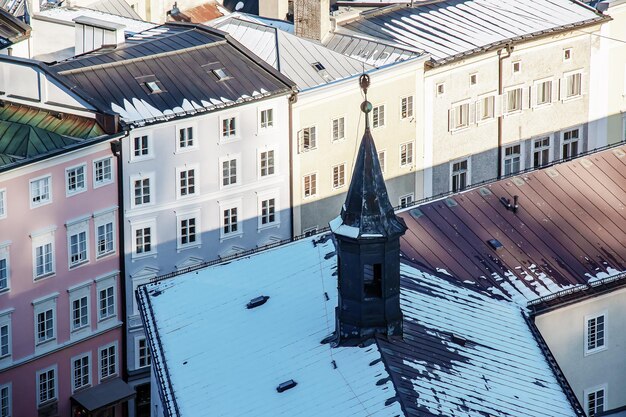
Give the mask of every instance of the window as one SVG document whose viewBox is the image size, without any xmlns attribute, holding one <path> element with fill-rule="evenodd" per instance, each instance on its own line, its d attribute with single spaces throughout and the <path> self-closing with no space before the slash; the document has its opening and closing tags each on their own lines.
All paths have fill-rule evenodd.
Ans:
<svg viewBox="0 0 626 417">
<path fill-rule="evenodd" d="M 301 151 L 311 150 L 316 148 L 316 126 L 309 126 L 311 127 L 306 127 L 302 129 L 299 133 L 299 139 L 300 143 L 299 146 Z"/>
<path fill-rule="evenodd" d="M 462 191 L 467 187 L 468 183 L 468 177 L 467 179 L 468 171 L 468 160 L 464 160 L 452 164 L 452 192 L 456 193 Z"/>
<path fill-rule="evenodd" d="M 521 144 L 510 146 L 505 148 L 504 161 L 504 175 L 509 175 L 514 173 L 519 172 L 520 168 L 521 154 Z"/>
<path fill-rule="evenodd" d="M 345 118 L 343 117 L 338 117 L 340 118 L 333 119 L 332 122 L 332 140 L 334 141 L 343 140 L 345 137 Z"/>
<path fill-rule="evenodd" d="M 135 252 L 138 254 L 150 253 L 152 250 L 151 242 L 152 238 L 151 233 L 151 227 L 143 227 L 135 230 L 135 238 L 136 248 Z"/>
<path fill-rule="evenodd" d="M 386 165 L 386 151 L 383 150 L 378 152 L 378 158 L 381 169 L 382 172 L 385 173 Z"/>
<path fill-rule="evenodd" d="M 4 358 L 10 356 L 12 351 L 11 346 L 11 318 L 10 314 L 3 314 L 0 318 L 0 358 Z"/>
<path fill-rule="evenodd" d="M 89 324 L 88 305 L 88 296 L 84 296 L 79 298 L 72 300 L 71 305 L 71 310 L 72 330 L 77 330 Z"/>
<path fill-rule="evenodd" d="M 104 379 L 116 375 L 116 346 L 112 345 L 107 347 L 99 349 L 100 367 L 100 379 Z"/>
<path fill-rule="evenodd" d="M 568 48 L 563 50 L 563 60 L 566 61 L 571 59 L 572 55 L 572 49 L 570 48 Z"/>
<path fill-rule="evenodd" d="M 145 82 L 144 85 L 148 88 L 151 93 L 157 93 L 162 92 L 161 88 L 159 86 L 156 81 L 148 81 L 150 82 Z"/>
<path fill-rule="evenodd" d="M 181 149 L 189 148 L 194 146 L 194 134 L 193 127 L 188 127 L 178 128 L 179 135 L 178 140 L 178 148 Z"/>
<path fill-rule="evenodd" d="M 37 378 L 38 384 L 37 388 L 38 406 L 43 404 L 57 399 L 56 392 L 56 369 L 55 367 L 37 373 Z"/>
<path fill-rule="evenodd" d="M 31 208 L 43 205 L 51 202 L 52 195 L 51 194 L 51 176 L 47 176 L 42 178 L 36 179 L 30 181 L 30 188 Z"/>
<path fill-rule="evenodd" d="M 540 82 L 535 85 L 535 106 L 539 106 L 551 103 L 552 99 L 552 80 Z"/>
<path fill-rule="evenodd" d="M 506 112 L 511 113 L 521 111 L 522 107 L 522 88 L 516 88 L 506 92 Z"/>
<path fill-rule="evenodd" d="M 273 127 L 274 125 L 273 109 L 264 109 L 266 110 L 261 110 L 260 115 L 260 125 L 261 129 L 268 129 Z"/>
<path fill-rule="evenodd" d="M 333 172 L 333 188 L 339 188 L 344 186 L 345 184 L 345 164 L 342 164 L 335 166 L 332 168 Z"/>
<path fill-rule="evenodd" d="M 275 207 L 276 208 L 275 202 L 275 198 L 269 198 L 271 199 L 261 200 L 261 225 L 268 225 L 274 223 L 276 219 Z"/>
<path fill-rule="evenodd" d="M 133 192 L 134 198 L 134 205 L 137 206 L 145 204 L 149 204 L 151 202 L 150 187 L 150 178 L 144 178 L 142 179 L 138 179 L 134 180 L 134 188 Z"/>
<path fill-rule="evenodd" d="M 67 196 L 79 193 L 86 190 L 85 181 L 85 165 L 80 166 L 66 169 L 66 192 Z"/>
<path fill-rule="evenodd" d="M 382 298 L 382 264 L 364 264 L 363 274 L 364 292 L 366 298 Z"/>
<path fill-rule="evenodd" d="M 438 83 L 436 86 L 436 92 L 437 96 L 442 96 L 445 92 L 445 84 L 443 83 Z"/>
<path fill-rule="evenodd" d="M 400 166 L 402 167 L 406 167 L 412 165 L 413 161 L 413 144 L 412 142 L 408 142 L 400 145 Z"/>
<path fill-rule="evenodd" d="M 487 120 L 494 117 L 495 111 L 495 96 L 488 96 L 481 98 L 478 102 L 478 121 L 482 121 Z"/>
<path fill-rule="evenodd" d="M 303 177 L 304 189 L 304 198 L 312 197 L 316 195 L 317 192 L 316 187 L 316 174 L 310 174 Z"/>
<path fill-rule="evenodd" d="M 549 164 L 550 137 L 545 137 L 533 141 L 533 167 L 537 168 Z"/>
<path fill-rule="evenodd" d="M 275 165 L 274 150 L 270 150 L 261 152 L 260 157 L 260 173 L 261 177 L 273 175 L 275 172 Z"/>
<path fill-rule="evenodd" d="M 586 401 L 587 417 L 594 417 L 605 410 L 606 406 L 606 394 L 605 392 L 606 388 L 607 387 L 603 386 L 586 391 Z"/>
<path fill-rule="evenodd" d="M 54 273 L 53 250 L 53 243 L 49 242 L 44 244 L 40 246 L 35 246 L 35 278 L 39 278 Z"/>
<path fill-rule="evenodd" d="M 232 234 L 238 232 L 238 207 L 233 207 L 223 210 L 223 235 Z"/>
<path fill-rule="evenodd" d="M 112 221 L 104 224 L 97 226 L 97 235 L 96 248 L 97 256 L 100 257 L 114 252 L 114 246 L 113 229 L 114 225 Z"/>
<path fill-rule="evenodd" d="M 401 99 L 401 119 L 405 119 L 409 118 L 413 116 L 413 96 L 409 96 Z"/>
<path fill-rule="evenodd" d="M 579 73 L 570 74 L 565 77 L 565 99 L 581 96 L 581 89 L 582 75 L 579 71 Z"/>
<path fill-rule="evenodd" d="M 72 367 L 73 371 L 72 380 L 73 391 L 86 387 L 90 385 L 90 373 L 89 354 L 85 354 L 85 355 L 72 359 Z"/>
<path fill-rule="evenodd" d="M 234 117 L 229 117 L 231 118 L 226 118 L 222 119 L 222 138 L 233 138 L 235 137 L 237 132 L 236 129 L 236 118 Z"/>
<path fill-rule="evenodd" d="M 0 293 L 4 291 L 9 289 L 9 271 L 8 258 L 8 254 L 4 254 L 4 249 L 0 248 Z"/>
<path fill-rule="evenodd" d="M 88 260 L 87 257 L 87 231 L 82 231 L 75 234 L 71 234 L 69 237 L 69 264 L 70 268 L 78 265 Z"/>
<path fill-rule="evenodd" d="M 148 156 L 150 148 L 149 147 L 149 135 L 140 135 L 142 136 L 137 136 L 133 138 L 132 154 L 134 158 L 139 158 L 143 156 Z"/>
<path fill-rule="evenodd" d="M 11 417 L 12 413 L 11 400 L 11 385 L 4 385 L 0 387 L 0 417 Z"/>
<path fill-rule="evenodd" d="M 237 184 L 237 159 L 230 159 L 228 160 L 222 161 L 222 185 L 225 186 L 233 185 Z"/>
<path fill-rule="evenodd" d="M 0 189 L 0 219 L 5 218 L 7 215 L 7 199 L 6 195 L 7 195 L 6 189 Z"/>
<path fill-rule="evenodd" d="M 105 288 L 100 289 L 98 293 L 99 301 L 99 320 L 103 320 L 115 316 L 115 290 L 114 286 L 110 286 Z"/>
<path fill-rule="evenodd" d="M 563 159 L 567 159 L 572 158 L 578 155 L 579 149 L 579 129 L 572 129 L 563 133 L 562 156 Z"/>
<path fill-rule="evenodd" d="M 383 127 L 385 124 L 385 107 L 384 105 L 381 105 L 373 107 L 373 128 Z"/>
<path fill-rule="evenodd" d="M 195 169 L 189 169 L 185 170 L 179 170 L 179 196 L 184 197 L 194 195 L 196 190 L 195 183 Z"/>
<path fill-rule="evenodd" d="M 107 158 L 101 159 L 93 162 L 94 178 L 94 187 L 104 185 L 113 181 L 112 166 L 112 158 Z"/>
<path fill-rule="evenodd" d="M 150 366 L 151 362 L 151 357 L 147 341 L 145 337 L 137 338 L 136 352 L 137 350 L 137 362 L 136 366 L 139 368 Z"/>
<path fill-rule="evenodd" d="M 216 69 L 213 69 L 212 71 L 219 81 L 222 81 L 227 79 L 230 78 L 224 68 L 220 68 Z"/>
<path fill-rule="evenodd" d="M 414 195 L 412 194 L 406 194 L 408 195 L 401 196 L 399 200 L 400 204 L 400 206 L 404 208 L 405 207 L 409 206 L 413 201 L 414 199 Z"/>
<path fill-rule="evenodd" d="M 37 329 L 37 345 L 55 339 L 54 324 L 55 319 L 54 316 L 54 309 L 48 309 L 37 313 L 36 317 Z"/>
<path fill-rule="evenodd" d="M 180 246 L 190 245 L 196 243 L 196 219 L 193 217 L 180 220 Z"/>
<path fill-rule="evenodd" d="M 517 73 L 521 72 L 521 62 L 517 61 L 512 63 L 512 69 L 513 73 Z"/>
<path fill-rule="evenodd" d="M 585 354 L 591 354 L 606 349 L 605 336 L 605 327 L 606 317 L 604 313 L 586 317 L 586 321 L 585 336 L 586 340 L 585 349 Z"/>
<path fill-rule="evenodd" d="M 470 77 L 470 86 L 476 85 L 477 81 L 477 74 L 471 74 Z"/>
<path fill-rule="evenodd" d="M 464 128 L 469 126 L 469 120 L 470 122 L 469 114 L 470 108 L 469 103 L 463 103 L 453 107 L 450 111 L 450 130 L 456 130 Z"/>
</svg>

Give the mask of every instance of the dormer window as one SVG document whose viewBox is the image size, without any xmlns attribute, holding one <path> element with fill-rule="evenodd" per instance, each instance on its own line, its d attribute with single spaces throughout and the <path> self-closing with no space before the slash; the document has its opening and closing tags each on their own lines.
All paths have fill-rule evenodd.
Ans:
<svg viewBox="0 0 626 417">
<path fill-rule="evenodd" d="M 219 81 L 225 80 L 225 79 L 229 78 L 229 76 L 223 68 L 220 68 L 212 70 L 213 74 L 216 76 Z"/>
<path fill-rule="evenodd" d="M 146 87 L 150 92 L 151 93 L 158 93 L 162 92 L 161 88 L 159 86 L 156 81 L 150 81 L 144 83 Z"/>
</svg>

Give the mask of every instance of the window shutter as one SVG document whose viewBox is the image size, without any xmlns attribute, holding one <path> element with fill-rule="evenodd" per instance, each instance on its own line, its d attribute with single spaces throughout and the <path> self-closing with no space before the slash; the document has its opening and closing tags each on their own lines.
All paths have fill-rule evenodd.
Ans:
<svg viewBox="0 0 626 417">
<path fill-rule="evenodd" d="M 537 100 L 537 89 L 538 85 L 534 85 L 529 87 L 529 99 L 530 103 L 529 104 L 530 108 L 534 108 L 536 106 Z"/>
<path fill-rule="evenodd" d="M 448 131 L 452 132 L 454 125 L 454 119 L 453 121 L 454 115 L 454 111 L 452 108 L 448 110 Z"/>
<path fill-rule="evenodd" d="M 469 116 L 468 125 L 474 124 L 476 121 L 476 106 L 474 102 L 470 102 L 468 105 L 469 109 Z"/>
<path fill-rule="evenodd" d="M 505 94 L 500 95 L 500 104 L 501 108 L 500 109 L 501 111 L 501 115 L 505 115 L 507 112 L 508 105 L 507 98 L 507 93 L 503 93 Z"/>
<path fill-rule="evenodd" d="M 553 102 L 557 102 L 559 99 L 559 80 L 554 81 L 553 79 L 552 84 L 551 101 Z"/>
<path fill-rule="evenodd" d="M 563 101 L 565 97 L 566 79 L 567 78 L 560 78 L 558 83 L 559 85 L 559 89 L 558 87 L 559 93 L 559 100 Z"/>
<path fill-rule="evenodd" d="M 303 143 L 303 130 L 299 130 L 298 133 L 298 153 L 302 153 L 304 144 Z"/>
<path fill-rule="evenodd" d="M 531 94 L 530 94 L 532 87 L 530 87 L 530 89 L 525 88 L 521 88 L 522 101 L 521 99 L 522 104 L 521 106 L 522 110 L 526 110 L 530 108 L 530 98 Z"/>
</svg>

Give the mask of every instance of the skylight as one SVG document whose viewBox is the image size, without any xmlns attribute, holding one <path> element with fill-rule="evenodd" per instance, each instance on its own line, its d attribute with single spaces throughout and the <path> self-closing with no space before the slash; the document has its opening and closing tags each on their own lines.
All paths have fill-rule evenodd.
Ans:
<svg viewBox="0 0 626 417">
<path fill-rule="evenodd" d="M 213 73 L 220 81 L 225 79 L 229 78 L 229 76 L 223 68 L 220 68 L 212 70 Z"/>
<path fill-rule="evenodd" d="M 311 65 L 319 72 L 320 71 L 326 70 L 325 69 L 324 65 L 319 62 L 316 62 Z"/>
<path fill-rule="evenodd" d="M 157 93 L 162 92 L 161 88 L 159 86 L 156 81 L 150 81 L 144 83 L 146 87 L 150 90 L 151 93 Z"/>
</svg>

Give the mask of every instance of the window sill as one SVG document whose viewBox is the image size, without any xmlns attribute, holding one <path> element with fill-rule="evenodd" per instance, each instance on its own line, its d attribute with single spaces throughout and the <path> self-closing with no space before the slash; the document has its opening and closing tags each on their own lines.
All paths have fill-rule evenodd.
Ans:
<svg viewBox="0 0 626 417">
<path fill-rule="evenodd" d="M 37 405 L 38 411 L 41 411 L 48 408 L 53 406 L 56 404 L 57 404 L 58 399 L 54 398 L 56 399 L 47 400 L 46 402 L 41 403 Z"/>
<path fill-rule="evenodd" d="M 52 342 L 56 341 L 56 337 L 43 341 L 39 341 L 35 343 L 35 346 L 38 348 L 51 344 L 51 342 Z"/>
<path fill-rule="evenodd" d="M 117 373 L 109 375 L 108 375 L 105 377 L 100 377 L 99 380 L 100 383 L 110 380 L 116 377 L 117 377 Z"/>
<path fill-rule="evenodd" d="M 515 110 L 508 112 L 508 111 L 502 115 L 504 116 L 502 117 L 515 116 L 513 115 L 518 115 L 522 113 L 522 109 L 517 109 L 519 110 Z"/>
<path fill-rule="evenodd" d="M 584 356 L 586 357 L 587 356 L 593 355 L 607 350 L 608 349 L 606 345 L 601 347 L 600 347 L 590 350 L 585 350 Z"/>
<path fill-rule="evenodd" d="M 154 257 L 155 259 L 157 256 L 157 252 L 155 251 L 149 251 L 151 252 L 143 253 L 139 254 L 133 253 L 131 258 L 133 261 L 138 260 L 144 258 Z"/>
<path fill-rule="evenodd" d="M 128 162 L 131 163 L 140 162 L 150 160 L 155 158 L 154 155 L 152 155 L 148 154 L 150 155 L 137 156 L 131 157 Z"/>
<path fill-rule="evenodd" d="M 175 155 L 179 154 L 183 154 L 195 151 L 199 149 L 199 148 L 196 144 L 195 146 L 191 146 L 180 148 L 181 147 L 176 147 L 176 149 L 174 153 Z"/>
<path fill-rule="evenodd" d="M 464 126 L 456 128 L 451 129 L 450 132 L 453 135 L 464 132 L 470 129 L 470 126 L 468 125 L 466 126 Z"/>
<path fill-rule="evenodd" d="M 74 335 L 81 333 L 88 329 L 89 329 L 89 323 L 86 324 L 76 328 L 72 328 L 71 330 L 71 334 Z"/>
<path fill-rule="evenodd" d="M 34 209 L 51 204 L 52 202 L 51 198 L 50 200 L 42 201 L 44 202 L 33 203 L 31 199 L 30 209 Z"/>
<path fill-rule="evenodd" d="M 34 277 L 34 282 L 36 282 L 52 277 L 56 275 L 56 272 L 51 272 L 49 273 Z"/>
<path fill-rule="evenodd" d="M 258 233 L 260 233 L 263 231 L 274 228 L 280 228 L 280 221 L 276 221 L 274 222 L 262 225 L 258 225 Z"/>
<path fill-rule="evenodd" d="M 107 321 L 116 317 L 116 315 L 113 315 L 104 317 L 98 319 L 98 323 L 102 323 Z"/>
<path fill-rule="evenodd" d="M 99 260 L 110 256 L 115 254 L 116 252 L 117 251 L 113 250 L 112 251 L 100 254 L 99 253 L 96 257 L 96 260 Z"/>
<path fill-rule="evenodd" d="M 302 148 L 300 151 L 300 153 L 304 153 L 318 149 L 317 148 L 317 146 L 309 148 Z"/>
<path fill-rule="evenodd" d="M 71 271 L 77 269 L 82 266 L 87 265 L 85 264 L 89 263 L 89 259 L 86 259 L 79 262 L 72 264 L 69 265 L 68 268 Z"/>
<path fill-rule="evenodd" d="M 302 200 L 312 200 L 317 198 L 319 196 L 316 194 L 312 195 L 306 196 L 301 197 L 304 199 Z"/>
<path fill-rule="evenodd" d="M 5 288 L 1 289 L 0 290 L 0 295 L 5 294 L 10 292 L 10 287 Z"/>
<path fill-rule="evenodd" d="M 543 109 L 543 108 L 547 108 L 552 106 L 552 102 L 546 102 L 548 103 L 536 104 L 532 106 L 532 110 Z"/>
<path fill-rule="evenodd" d="M 87 191 L 87 187 L 85 187 L 74 191 L 70 191 L 66 190 L 66 198 L 69 198 L 83 193 Z"/>
<path fill-rule="evenodd" d="M 575 101 L 582 98 L 583 96 L 584 95 L 580 94 L 579 95 L 568 97 L 563 98 L 561 101 L 563 103 L 565 103 Z"/>
<path fill-rule="evenodd" d="M 131 210 L 135 210 L 144 209 L 144 208 L 153 206 L 156 204 L 153 202 L 148 202 L 150 203 L 134 204 L 131 203 Z"/>
<path fill-rule="evenodd" d="M 114 184 L 114 182 L 112 179 L 110 180 L 99 182 L 94 182 L 93 187 L 95 189 L 109 185 Z"/>
<path fill-rule="evenodd" d="M 235 232 L 237 233 L 232 233 L 225 235 L 221 235 L 220 238 L 220 243 L 227 240 L 235 238 L 242 238 L 243 234 L 243 232 Z"/>
<path fill-rule="evenodd" d="M 73 394 L 84 390 L 91 387 L 91 384 L 86 384 L 88 385 L 81 386 L 77 388 L 73 388 L 72 392 Z"/>
<path fill-rule="evenodd" d="M 241 140 L 241 137 L 236 135 L 235 136 L 231 136 L 223 137 L 225 136 L 220 136 L 219 143 L 221 145 L 227 145 L 231 143 L 237 142 Z"/>
<path fill-rule="evenodd" d="M 197 243 L 182 245 L 184 246 L 177 246 L 177 253 L 180 253 L 186 250 L 193 249 L 197 249 L 202 247 L 202 246 L 201 242 L 195 242 Z"/>
</svg>

